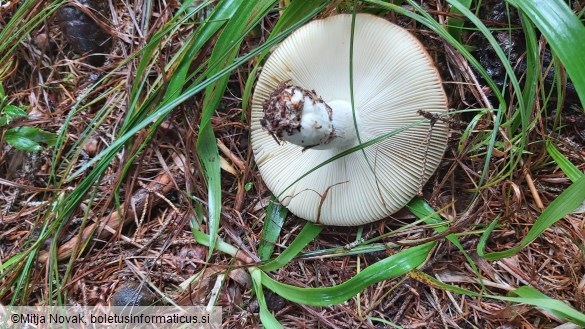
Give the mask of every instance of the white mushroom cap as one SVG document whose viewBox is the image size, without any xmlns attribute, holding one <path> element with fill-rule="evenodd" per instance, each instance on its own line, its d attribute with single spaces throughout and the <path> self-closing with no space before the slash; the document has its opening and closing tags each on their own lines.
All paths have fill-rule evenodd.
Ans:
<svg viewBox="0 0 585 329">
<path fill-rule="evenodd" d="M 362 143 L 409 125 L 414 126 L 366 148 L 349 154 L 323 166 L 294 183 L 299 178 L 320 164 L 353 146 L 359 145 L 358 139 L 314 147 L 291 142 L 293 132 L 281 133 L 268 132 L 263 126 L 271 125 L 263 110 L 278 90 L 290 96 L 287 101 L 289 106 L 300 99 L 292 87 L 286 86 L 298 86 L 307 92 L 313 90 L 332 110 L 333 119 L 343 116 L 354 124 L 351 109 L 350 80 L 350 53 L 351 15 L 339 15 L 312 22 L 300 28 L 281 43 L 267 61 L 258 80 L 253 98 L 251 133 L 252 146 L 258 168 L 267 186 L 292 213 L 307 220 L 328 225 L 350 226 L 364 224 L 385 218 L 405 206 L 417 193 L 439 165 L 445 149 L 449 132 L 446 124 L 439 119 L 433 125 L 419 114 L 420 110 L 439 115 L 447 112 L 447 101 L 440 78 L 429 56 L 417 39 L 405 30 L 381 18 L 359 13 L 356 17 L 353 51 L 353 86 L 356 123 Z M 315 95 L 305 97 L 305 104 Z M 349 112 L 340 113 L 349 106 Z"/>
</svg>

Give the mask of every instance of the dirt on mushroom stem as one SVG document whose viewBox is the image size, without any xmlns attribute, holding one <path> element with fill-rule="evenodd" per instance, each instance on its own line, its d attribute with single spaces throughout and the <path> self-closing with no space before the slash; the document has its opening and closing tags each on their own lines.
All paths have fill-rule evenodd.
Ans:
<svg viewBox="0 0 585 329">
<path fill-rule="evenodd" d="M 332 118 L 332 110 L 314 91 L 310 91 L 298 86 L 293 86 L 287 81 L 279 84 L 277 88 L 263 104 L 264 114 L 261 124 L 274 138 L 280 145 L 280 141 L 289 141 L 304 147 L 309 148 L 322 144 L 328 144 L 335 136 L 335 130 L 331 124 Z M 302 120 L 306 102 L 308 107 L 323 107 L 326 112 L 322 115 L 325 120 L 326 128 L 314 142 L 318 142 L 312 145 L 312 141 L 306 141 L 302 138 L 300 144 L 295 142 L 294 138 L 290 137 L 302 132 L 303 127 Z M 316 130 L 323 129 L 323 124 L 317 124 Z"/>
<path fill-rule="evenodd" d="M 264 117 L 260 121 L 262 127 L 269 132 L 279 145 L 283 142 L 289 142 L 303 147 L 303 151 L 307 149 L 317 149 L 346 148 L 353 145 L 356 139 L 354 117 L 350 103 L 344 100 L 334 100 L 326 102 L 313 90 L 309 90 L 300 86 L 292 86 L 288 80 L 279 84 L 276 89 L 263 104 Z"/>
</svg>

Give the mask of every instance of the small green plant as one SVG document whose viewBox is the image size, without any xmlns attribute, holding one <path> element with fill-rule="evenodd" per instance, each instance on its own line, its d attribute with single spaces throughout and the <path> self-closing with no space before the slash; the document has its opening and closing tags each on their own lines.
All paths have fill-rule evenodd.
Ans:
<svg viewBox="0 0 585 329">
<path fill-rule="evenodd" d="M 54 146 L 56 141 L 56 135 L 38 128 L 25 126 L 7 129 L 4 133 L 4 140 L 17 149 L 30 152 L 40 151 L 42 148 L 40 144 L 41 143 Z M 5 93 L 2 83 L 0 81 L 0 128 L 7 126 L 12 121 L 20 117 L 27 117 L 27 112 L 22 108 L 14 105 L 8 104 L 8 98 Z"/>
</svg>

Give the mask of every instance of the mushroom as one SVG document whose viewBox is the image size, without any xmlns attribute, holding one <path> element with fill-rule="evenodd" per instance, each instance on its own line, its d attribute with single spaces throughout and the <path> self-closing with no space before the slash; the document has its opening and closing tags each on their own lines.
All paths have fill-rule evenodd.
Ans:
<svg viewBox="0 0 585 329">
<path fill-rule="evenodd" d="M 356 14 L 353 47 L 353 60 L 349 61 L 352 15 L 342 14 L 305 24 L 283 41 L 269 57 L 263 68 L 254 91 L 251 118 L 251 140 L 257 166 L 266 185 L 293 214 L 304 219 L 326 225 L 348 226 L 365 224 L 385 218 L 402 208 L 416 195 L 438 166 L 445 150 L 449 132 L 447 124 L 437 118 L 447 112 L 447 101 L 439 75 L 430 57 L 418 40 L 407 31 L 381 18 L 366 14 Z M 350 65 L 353 65 L 353 107 L 350 87 Z M 361 148 L 355 147 L 377 138 L 382 140 Z M 386 134 L 392 135 L 387 138 L 378 138 Z M 325 162 L 341 154 L 336 160 Z M 341 153 L 353 148 L 353 152 Z"/>
</svg>

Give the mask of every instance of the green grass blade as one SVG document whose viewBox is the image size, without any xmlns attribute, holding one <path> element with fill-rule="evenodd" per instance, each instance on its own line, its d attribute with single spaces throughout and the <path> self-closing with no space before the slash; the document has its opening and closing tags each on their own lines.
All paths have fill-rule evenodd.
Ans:
<svg viewBox="0 0 585 329">
<path fill-rule="evenodd" d="M 484 232 L 481 236 L 477 246 L 477 252 L 480 257 L 484 257 L 485 255 L 485 247 L 488 241 L 489 236 L 497 226 L 499 219 L 501 215 L 500 214 L 496 216 L 496 217 L 485 230 Z"/>
<path fill-rule="evenodd" d="M 208 189 L 208 214 L 210 245 L 208 252 L 208 258 L 212 255 L 219 229 L 221 208 L 221 184 L 219 154 L 216 140 L 210 120 L 213 114 L 218 108 L 228 83 L 229 76 L 225 75 L 206 88 L 200 124 L 200 130 L 197 142 L 197 153 L 203 169 Z M 218 38 L 211 55 L 209 67 L 204 74 L 209 78 L 213 76 L 233 63 L 244 37 L 262 18 L 265 14 L 274 4 L 275 0 L 245 1 L 235 10 L 234 15 L 228 22 Z"/>
<path fill-rule="evenodd" d="M 237 67 L 245 63 L 262 51 L 271 47 L 284 38 L 292 29 L 287 29 L 276 38 L 263 44 L 253 51 L 238 58 L 229 66 L 223 69 L 209 78 L 189 87 L 181 94 L 167 103 L 158 108 L 150 114 L 143 120 L 132 127 L 125 133 L 115 140 L 104 150 L 98 154 L 74 172 L 68 177 L 66 182 L 70 181 L 82 174 L 89 168 L 95 165 L 98 161 L 108 164 L 116 155 L 121 147 L 139 131 L 152 123 L 162 116 L 166 116 L 175 108 L 180 104 L 184 102 L 230 72 Z M 101 160 L 107 157 L 109 161 Z"/>
<path fill-rule="evenodd" d="M 534 288 L 523 286 L 509 292 L 508 295 L 517 295 L 521 297 L 513 297 L 482 294 L 449 284 L 444 283 L 426 274 L 419 271 L 410 272 L 414 279 L 439 288 L 448 291 L 463 295 L 492 299 L 511 302 L 519 304 L 525 304 L 532 305 L 555 314 L 562 319 L 570 321 L 581 326 L 585 325 L 585 314 L 581 313 L 570 306 L 558 300 L 553 299 L 539 292 Z"/>
<path fill-rule="evenodd" d="M 27 0 L 19 4 L 19 8 L 10 19 L 0 30 L 0 74 L 4 72 L 3 66 L 11 62 L 10 57 L 14 55 L 14 51 L 21 42 L 34 30 L 41 24 L 47 20 L 58 8 L 66 2 L 65 0 L 46 2 L 42 8 L 37 8 L 40 3 L 36 0 Z M 28 18 L 26 17 L 34 10 L 39 10 L 36 14 Z"/>
<path fill-rule="evenodd" d="M 527 234 L 518 246 L 512 248 L 504 251 L 495 252 L 487 254 L 483 254 L 483 250 L 478 250 L 478 254 L 488 260 L 495 260 L 512 256 L 537 238 L 540 234 L 553 225 L 559 220 L 579 207 L 585 199 L 585 174 L 578 179 L 549 204 L 538 218 Z M 490 229 L 483 234 L 489 234 Z"/>
<path fill-rule="evenodd" d="M 328 2 L 327 0 L 309 0 L 307 1 L 292 1 L 284 10 L 268 37 L 268 40 L 272 39 L 284 30 L 294 26 L 299 26 L 303 24 L 322 10 Z M 245 89 L 242 98 L 243 115 L 248 112 L 248 108 L 250 103 L 250 95 L 256 78 L 256 74 L 263 60 L 270 50 L 268 49 L 259 54 L 258 58 L 254 67 L 250 73 L 246 82 Z"/>
<path fill-rule="evenodd" d="M 508 295 L 515 295 L 522 298 L 539 299 L 545 300 L 547 302 L 537 306 L 540 308 L 547 311 L 564 320 L 568 320 L 576 324 L 585 325 L 585 314 L 578 314 L 574 313 L 572 309 L 568 305 L 566 309 L 560 305 L 561 310 L 556 308 L 552 309 L 546 306 L 549 303 L 560 302 L 547 296 L 536 289 L 528 286 L 523 286 L 509 292 Z"/>
<path fill-rule="evenodd" d="M 524 73 L 524 91 L 522 97 L 526 103 L 525 105 L 527 109 L 533 109 L 536 101 L 536 96 L 538 85 L 538 78 L 542 73 L 540 63 L 538 40 L 536 36 L 536 32 L 529 18 L 521 14 L 520 18 L 522 21 L 522 28 L 524 32 L 524 37 L 526 40 L 526 70 Z M 512 131 L 515 131 L 517 124 L 512 126 Z M 512 35 L 508 36 L 512 41 Z"/>
<path fill-rule="evenodd" d="M 366 317 L 366 319 L 388 325 L 388 326 L 382 328 L 402 329 L 406 329 L 405 328 L 395 323 L 382 318 L 376 317 Z M 381 326 L 376 326 L 376 328 L 380 327 Z"/>
<path fill-rule="evenodd" d="M 267 208 L 261 235 L 261 240 L 258 249 L 258 255 L 260 259 L 264 261 L 269 259 L 273 253 L 276 242 L 280 234 L 284 220 L 288 213 L 288 209 L 277 202 L 276 198 L 272 197 Z"/>
<path fill-rule="evenodd" d="M 414 198 L 407 206 L 410 211 L 429 225 L 434 225 L 444 223 L 444 225 L 434 226 L 434 230 L 441 233 L 447 230 L 448 226 L 445 220 L 441 218 L 431 206 L 425 201 L 419 198 Z M 483 282 L 479 270 L 475 264 L 475 263 L 469 254 L 460 242 L 455 234 L 449 234 L 445 238 L 457 247 L 459 251 L 463 254 L 467 262 L 479 279 L 480 285 L 484 288 Z"/>
<path fill-rule="evenodd" d="M 23 270 L 23 275 L 19 276 L 17 284 L 10 303 L 12 305 L 22 305 L 26 304 L 25 296 L 27 296 L 27 292 L 30 287 L 30 276 L 32 272 L 32 268 L 35 266 L 36 260 L 36 253 L 33 252 L 27 255 L 27 257 Z"/>
<path fill-rule="evenodd" d="M 259 267 L 265 271 L 272 271 L 280 268 L 288 264 L 294 257 L 298 255 L 301 250 L 317 236 L 322 231 L 323 227 L 316 225 L 311 222 L 307 222 L 301 231 L 294 240 L 278 257 L 266 264 Z"/>
<path fill-rule="evenodd" d="M 450 34 L 459 42 L 461 42 L 461 32 L 465 21 L 459 17 L 455 16 L 450 16 L 447 20 L 447 29 Z M 464 6 L 469 9 L 471 5 L 472 0 L 457 0 Z M 456 15 L 460 15 L 462 14 L 456 7 L 451 7 L 450 13 Z"/>
<path fill-rule="evenodd" d="M 423 200 L 419 198 L 415 198 L 407 204 L 407 208 L 418 218 L 423 220 L 426 224 L 433 225 L 439 224 L 443 223 L 445 225 L 435 226 L 433 227 L 437 232 L 442 233 L 448 229 L 448 225 L 436 212 L 428 203 Z"/>
<path fill-rule="evenodd" d="M 547 141 L 546 146 L 547 151 L 549 154 L 569 179 L 574 182 L 583 176 L 584 174 L 574 165 L 562 154 L 558 150 L 555 146 L 551 141 Z"/>
<path fill-rule="evenodd" d="M 207 125 L 199 131 L 197 143 L 197 153 L 203 169 L 207 185 L 208 194 L 207 199 L 209 234 L 210 242 L 209 240 L 208 258 L 212 256 L 217 238 L 217 234 L 219 230 L 221 207 L 221 181 L 219 155 L 217 144 L 212 126 Z"/>
<path fill-rule="evenodd" d="M 266 273 L 261 272 L 262 277 L 261 281 L 264 286 L 284 298 L 296 303 L 317 306 L 325 306 L 337 304 L 344 302 L 361 292 L 365 288 L 376 283 L 403 275 L 424 263 L 429 253 L 436 243 L 430 242 L 418 246 L 409 248 L 375 263 L 366 268 L 350 279 L 338 285 L 330 287 L 308 288 L 301 288 L 281 283 L 271 278 Z"/>
<path fill-rule="evenodd" d="M 209 235 L 206 234 L 198 230 L 198 224 L 192 225 L 191 230 L 195 241 L 201 245 L 209 247 Z M 216 249 L 229 255 L 235 258 L 238 251 L 238 248 L 235 247 L 228 243 L 227 243 L 220 239 L 216 240 Z"/>
<path fill-rule="evenodd" d="M 498 108 L 494 110 L 496 112 L 489 145 L 487 151 L 480 181 L 477 186 L 482 186 L 489 172 L 490 162 L 498 132 L 501 126 L 503 114 L 507 106 L 506 100 L 496 84 L 482 65 L 471 54 L 468 49 L 454 38 L 445 30 L 443 26 L 436 21 L 421 7 L 411 0 L 407 1 L 421 14 L 414 13 L 402 7 L 398 6 L 379 0 L 366 0 L 364 1 L 396 12 L 397 13 L 413 19 L 427 27 L 443 38 L 465 57 L 471 66 L 476 70 L 489 86 L 499 103 Z M 507 62 L 505 54 L 487 27 L 475 16 L 463 6 L 458 3 L 450 2 L 451 5 L 466 15 L 467 18 L 474 24 L 479 23 L 478 29 L 488 40 L 495 50 L 498 57 L 505 61 L 504 66 Z M 513 71 L 508 62 L 508 66 L 505 66 L 507 72 L 513 75 Z"/>
<path fill-rule="evenodd" d="M 508 2 L 517 7 L 526 14 L 547 39 L 555 55 L 559 57 L 573 83 L 581 101 L 581 104 L 585 104 L 585 55 L 585 28 L 580 20 L 571 10 L 564 0 L 508 0 Z"/>
<path fill-rule="evenodd" d="M 272 314 L 268 309 L 266 301 L 264 295 L 262 283 L 262 279 L 264 274 L 262 271 L 255 268 L 251 268 L 251 274 L 253 285 L 255 295 L 256 294 L 259 306 L 260 312 L 260 318 L 263 325 L 267 328 L 272 329 L 272 328 L 277 329 L 283 328 L 283 327 Z"/>
</svg>

